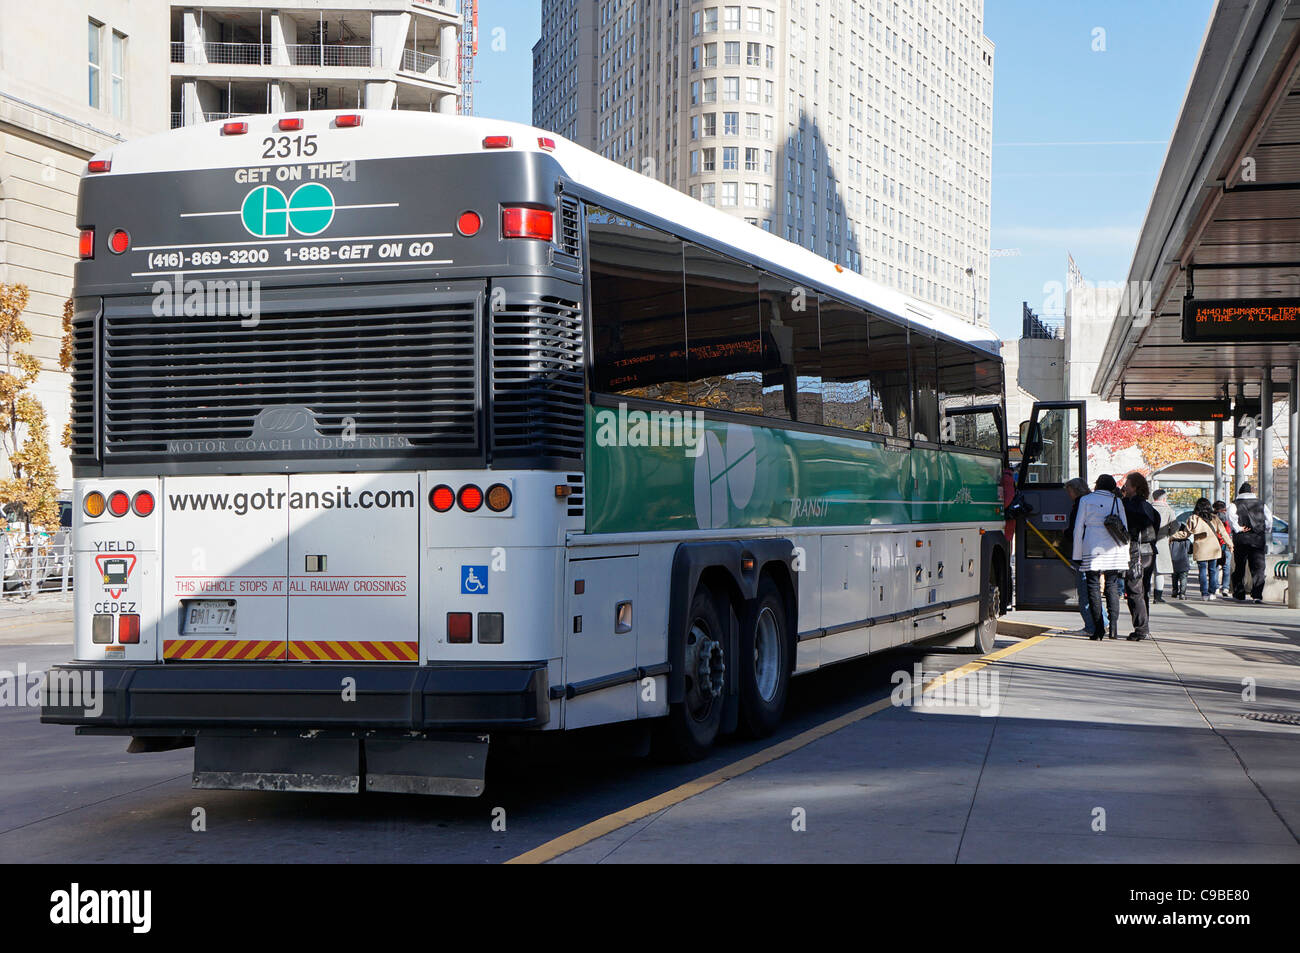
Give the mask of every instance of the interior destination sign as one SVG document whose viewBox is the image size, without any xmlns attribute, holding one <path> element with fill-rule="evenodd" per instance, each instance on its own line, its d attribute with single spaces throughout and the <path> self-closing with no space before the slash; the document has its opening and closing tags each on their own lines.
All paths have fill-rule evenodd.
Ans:
<svg viewBox="0 0 1300 953">
<path fill-rule="evenodd" d="M 1300 299 L 1242 299 L 1210 301 L 1184 301 L 1182 339 L 1187 342 L 1300 341 Z"/>
<path fill-rule="evenodd" d="M 1197 421 L 1230 420 L 1232 415 L 1230 401 L 1211 399 L 1204 400 L 1122 400 L 1120 410 L 1120 419 L 1134 421 Z"/>
</svg>

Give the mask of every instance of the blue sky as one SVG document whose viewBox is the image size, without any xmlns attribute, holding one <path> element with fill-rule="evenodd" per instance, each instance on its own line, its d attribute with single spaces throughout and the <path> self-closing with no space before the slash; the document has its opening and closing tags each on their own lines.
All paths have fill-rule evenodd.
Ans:
<svg viewBox="0 0 1300 953">
<path fill-rule="evenodd" d="M 1213 5 L 1213 0 L 985 0 L 985 32 L 995 44 L 992 248 L 1019 252 L 991 259 L 992 324 L 1003 337 L 1019 336 L 1022 300 L 1040 312 L 1050 309 L 1043 285 L 1063 281 L 1069 252 L 1089 281 L 1125 281 L 1134 247 Z M 480 0 L 480 41 L 475 94 L 476 114 L 525 122 L 531 119 L 531 47 L 540 34 L 540 0 Z"/>
</svg>

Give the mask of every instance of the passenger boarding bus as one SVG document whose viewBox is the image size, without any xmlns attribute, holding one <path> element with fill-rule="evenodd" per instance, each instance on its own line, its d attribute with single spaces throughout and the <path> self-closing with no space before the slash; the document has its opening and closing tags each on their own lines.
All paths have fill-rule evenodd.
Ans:
<svg viewBox="0 0 1300 953">
<path fill-rule="evenodd" d="M 728 732 L 769 733 L 780 721 L 792 677 L 897 646 L 946 636 L 988 651 L 1010 578 L 1001 484 L 1006 463 L 999 342 L 990 334 L 544 131 L 500 121 L 393 111 L 310 111 L 193 126 L 114 147 L 90 160 L 79 197 L 80 259 L 75 271 L 73 419 L 76 603 L 74 660 L 50 670 L 42 721 L 130 737 L 133 752 L 194 745 L 196 788 L 480 794 L 489 738 L 651 719 L 670 752 L 697 759 Z"/>
</svg>

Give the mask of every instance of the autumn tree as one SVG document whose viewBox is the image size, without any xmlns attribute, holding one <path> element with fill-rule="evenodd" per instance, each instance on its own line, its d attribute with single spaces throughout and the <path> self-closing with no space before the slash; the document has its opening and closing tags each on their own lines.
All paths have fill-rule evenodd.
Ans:
<svg viewBox="0 0 1300 953">
<path fill-rule="evenodd" d="M 34 523 L 54 532 L 58 527 L 59 519 L 57 476 L 49 451 L 45 410 L 29 389 L 39 376 L 41 368 L 38 358 L 19 347 L 32 341 L 32 333 L 21 316 L 30 299 L 26 285 L 0 283 L 0 344 L 4 357 L 4 368 L 0 375 L 0 449 L 8 463 L 8 477 L 0 480 L 0 505 L 17 504 L 29 529 Z"/>
</svg>

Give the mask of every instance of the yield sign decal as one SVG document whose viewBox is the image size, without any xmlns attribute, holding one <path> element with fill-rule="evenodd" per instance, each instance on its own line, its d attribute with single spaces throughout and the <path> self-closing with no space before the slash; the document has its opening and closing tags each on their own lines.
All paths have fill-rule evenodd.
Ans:
<svg viewBox="0 0 1300 953">
<path fill-rule="evenodd" d="M 114 599 L 118 598 L 127 587 L 129 580 L 129 576 L 136 564 L 136 556 L 132 554 L 101 554 L 95 556 L 95 563 L 103 583 L 105 591 Z"/>
</svg>

